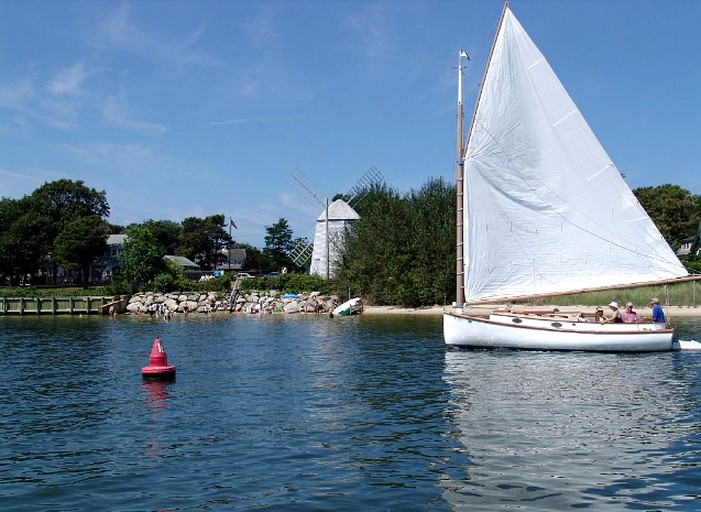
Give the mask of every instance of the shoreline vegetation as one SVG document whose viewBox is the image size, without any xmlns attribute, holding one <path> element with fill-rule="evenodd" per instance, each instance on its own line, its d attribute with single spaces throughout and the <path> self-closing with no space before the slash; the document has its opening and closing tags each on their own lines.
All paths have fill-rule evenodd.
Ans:
<svg viewBox="0 0 701 512">
<path fill-rule="evenodd" d="M 687 317 L 701 317 L 701 294 L 696 281 L 671 284 L 667 286 L 647 286 L 635 288 L 592 292 L 568 295 L 549 299 L 547 304 L 542 300 L 519 303 L 471 306 L 464 308 L 466 314 L 477 316 L 487 316 L 493 311 L 499 309 L 509 309 L 515 312 L 521 312 L 525 310 L 547 312 L 557 308 L 562 315 L 568 313 L 576 315 L 580 312 L 593 312 L 598 305 L 604 307 L 613 300 L 621 304 L 631 301 L 640 316 L 650 316 L 651 312 L 649 301 L 650 297 L 658 297 L 668 319 Z M 21 288 L 0 287 L 0 296 L 6 299 L 22 297 L 28 299 L 27 304 L 38 297 L 45 301 L 53 297 L 57 300 L 70 296 L 113 296 L 108 288 L 97 287 L 88 289 L 54 287 L 36 288 Z M 439 305 L 416 307 L 397 305 L 375 305 L 361 296 L 363 303 L 363 314 L 369 316 L 391 315 L 440 316 L 444 310 L 450 309 L 449 305 Z M 248 295 L 253 295 L 256 302 L 264 301 L 267 295 L 282 295 L 286 293 L 293 293 L 286 285 L 276 290 L 241 290 L 241 308 L 252 299 Z M 168 295 L 186 294 L 187 298 L 193 294 L 207 297 L 207 301 L 211 303 L 213 299 L 212 294 L 216 295 L 215 302 L 223 301 L 232 291 L 208 290 L 204 287 L 199 291 L 174 292 Z M 327 313 L 331 304 L 326 304 L 326 299 L 334 299 L 337 303 L 344 302 L 338 297 L 327 293 L 313 292 L 299 294 L 305 303 L 310 297 L 325 305 L 319 313 Z M 190 312 L 195 313 L 199 305 L 190 304 Z M 141 292 L 130 296 L 149 295 L 157 292 Z M 244 310 L 242 314 L 253 312 Z"/>
</svg>

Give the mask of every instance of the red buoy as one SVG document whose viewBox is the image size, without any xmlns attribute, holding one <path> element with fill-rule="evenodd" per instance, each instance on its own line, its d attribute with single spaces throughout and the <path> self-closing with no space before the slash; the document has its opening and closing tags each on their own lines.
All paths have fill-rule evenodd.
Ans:
<svg viewBox="0 0 701 512">
<path fill-rule="evenodd" d="M 143 367 L 142 370 L 142 378 L 152 379 L 169 380 L 175 378 L 175 366 L 167 364 L 167 355 L 163 348 L 162 339 L 156 338 L 153 343 L 150 356 L 149 366 Z"/>
</svg>

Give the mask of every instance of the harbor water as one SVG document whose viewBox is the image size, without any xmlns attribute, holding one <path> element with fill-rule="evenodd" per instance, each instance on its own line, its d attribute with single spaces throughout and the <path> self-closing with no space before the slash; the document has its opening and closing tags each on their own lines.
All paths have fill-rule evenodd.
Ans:
<svg viewBox="0 0 701 512">
<path fill-rule="evenodd" d="M 408 315 L 335 318 L 312 315 L 193 315 L 166 322 L 146 317 L 0 317 L 0 510 L 9 511 L 361 510 L 365 511 L 594 510 L 664 510 L 695 511 L 701 509 L 701 351 L 636 355 L 447 350 L 442 340 L 441 318 Z M 140 371 L 146 364 L 155 337 L 162 338 L 169 362 L 178 367 L 175 382 L 142 382 Z M 701 319 L 686 319 L 676 324 L 680 338 L 701 340 Z"/>
</svg>

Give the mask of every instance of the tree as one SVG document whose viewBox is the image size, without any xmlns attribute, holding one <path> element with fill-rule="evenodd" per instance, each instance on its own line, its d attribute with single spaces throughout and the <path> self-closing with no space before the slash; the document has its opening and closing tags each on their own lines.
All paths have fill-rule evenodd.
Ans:
<svg viewBox="0 0 701 512">
<path fill-rule="evenodd" d="M 90 268 L 91 264 L 97 256 L 105 252 L 107 247 L 106 242 L 109 232 L 107 222 L 97 215 L 80 217 L 68 223 L 54 240 L 54 250 L 57 261 L 65 268 L 78 268 L 82 270 L 83 280 L 83 287 L 87 288 L 90 281 Z"/>
<path fill-rule="evenodd" d="M 431 180 L 418 191 L 411 191 L 403 196 L 385 185 L 376 185 L 366 192 L 363 202 L 356 208 L 361 218 L 353 227 L 352 235 L 343 257 L 337 282 L 339 294 L 348 289 L 364 296 L 369 302 L 377 304 L 392 304 L 413 307 L 446 303 L 454 298 L 455 288 L 455 187 L 447 184 L 442 180 Z"/>
<path fill-rule="evenodd" d="M 182 225 L 173 221 L 167 220 L 154 220 L 150 219 L 140 224 L 140 225 L 149 229 L 161 246 L 163 248 L 164 254 L 175 254 L 179 243 L 179 237 L 183 230 Z"/>
<path fill-rule="evenodd" d="M 180 243 L 177 251 L 179 255 L 184 256 L 199 264 L 205 268 L 214 269 L 218 263 L 226 260 L 222 250 L 226 248 L 231 238 L 225 230 L 225 217 L 222 213 L 201 219 L 194 217 L 186 218 L 182 224 L 183 228 L 179 238 Z"/>
<path fill-rule="evenodd" d="M 45 227 L 43 218 L 32 213 L 30 202 L 24 198 L 19 200 L 5 199 L 0 200 L 0 274 L 8 284 L 16 286 L 23 282 L 27 275 L 34 275 L 40 267 L 43 259 L 48 253 L 44 248 L 40 234 Z"/>
<path fill-rule="evenodd" d="M 701 216 L 701 196 L 697 196 L 677 185 L 666 184 L 655 187 L 646 187 L 638 188 L 633 191 L 638 200 L 659 229 L 662 235 L 674 250 L 678 249 L 681 242 L 695 235 Z"/>
<path fill-rule="evenodd" d="M 48 265 L 53 268 L 53 275 L 56 276 L 57 261 L 50 259 L 55 239 L 68 224 L 82 217 L 97 216 L 104 219 L 109 216 L 110 211 L 105 192 L 86 187 L 82 180 L 74 181 L 66 179 L 62 179 L 52 182 L 47 182 L 32 193 L 27 199 L 30 205 L 31 214 L 38 220 L 38 230 L 33 234 L 41 248 L 40 252 L 49 258 Z"/>
<path fill-rule="evenodd" d="M 166 268 L 163 258 L 164 254 L 163 249 L 154 235 L 146 226 L 133 226 L 126 230 L 127 237 L 122 246 L 122 250 L 118 257 L 122 266 L 121 275 L 128 283 L 147 283 L 151 281 Z"/>
<path fill-rule="evenodd" d="M 265 246 L 262 252 L 264 257 L 269 258 L 272 268 L 292 267 L 294 264 L 289 255 L 292 248 L 292 231 L 286 219 L 280 218 L 276 224 L 266 227 L 267 234 L 264 239 Z"/>
</svg>

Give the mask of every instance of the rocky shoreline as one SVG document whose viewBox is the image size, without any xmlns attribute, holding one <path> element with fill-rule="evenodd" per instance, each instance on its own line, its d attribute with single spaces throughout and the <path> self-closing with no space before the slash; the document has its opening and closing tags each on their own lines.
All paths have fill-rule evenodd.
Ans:
<svg viewBox="0 0 701 512">
<path fill-rule="evenodd" d="M 133 295 L 126 306 L 126 314 L 165 314 L 166 310 L 173 314 L 198 313 L 206 314 L 218 312 L 231 313 L 330 313 L 341 301 L 336 295 L 323 295 L 318 292 L 306 294 L 285 294 L 274 291 L 253 291 L 240 294 L 233 298 L 228 295 L 212 292 L 179 292 L 167 293 L 145 292 Z M 393 306 L 363 306 L 363 313 L 367 315 L 401 315 L 405 314 L 427 316 L 440 316 L 448 306 L 435 305 L 430 307 L 412 308 Z M 665 306 L 665 312 L 668 317 L 701 317 L 701 307 L 689 306 Z M 594 306 L 570 306 L 544 305 L 527 308 L 546 311 L 557 308 L 562 312 L 594 311 Z M 466 313 L 477 316 L 488 316 L 490 312 L 501 307 L 497 305 L 464 308 Z M 639 308 L 639 314 L 650 316 L 649 308 Z M 513 307 L 515 312 L 525 308 Z"/>
<path fill-rule="evenodd" d="M 152 314 L 167 315 L 197 313 L 206 314 L 218 312 L 233 313 L 330 313 L 339 303 L 338 297 L 333 295 L 323 295 L 318 292 L 314 292 L 307 294 L 283 294 L 278 291 L 255 291 L 238 293 L 234 295 L 211 292 L 176 292 L 168 293 L 144 292 L 135 294 L 129 299 L 125 313 L 130 314 Z"/>
</svg>

